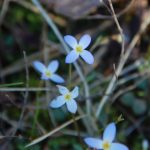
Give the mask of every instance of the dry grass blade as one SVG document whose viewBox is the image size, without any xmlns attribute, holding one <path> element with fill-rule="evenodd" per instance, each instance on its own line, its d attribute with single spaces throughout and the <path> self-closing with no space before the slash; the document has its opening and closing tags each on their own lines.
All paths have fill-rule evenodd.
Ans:
<svg viewBox="0 0 150 150">
<path fill-rule="evenodd" d="M 60 42 L 64 48 L 65 52 L 68 53 L 70 52 L 70 48 L 68 47 L 64 41 L 63 37 L 57 27 L 54 23 L 50 16 L 47 13 L 39 2 L 38 0 L 32 0 L 33 4 L 39 9 L 41 14 L 46 21 L 49 26 L 50 26 Z M 84 88 L 85 92 L 85 96 L 87 97 L 86 102 L 86 111 L 89 117 L 87 118 L 90 118 L 86 121 L 88 125 L 90 121 L 91 122 L 92 122 L 91 115 L 91 108 L 92 104 L 91 103 L 90 96 L 89 87 L 84 75 L 82 72 L 81 68 L 80 67 L 77 62 L 74 62 L 73 64 L 76 69 L 77 73 L 79 74 L 80 78 L 83 83 Z M 92 131 L 93 130 L 89 130 L 87 129 L 90 134 Z"/>
<path fill-rule="evenodd" d="M 148 10 L 146 14 L 145 12 L 145 18 L 144 16 L 143 23 L 142 22 L 141 27 L 139 31 L 133 38 L 130 44 L 126 50 L 126 51 L 119 63 L 117 68 L 116 69 L 116 73 L 112 78 L 112 79 L 109 84 L 106 90 L 105 94 L 102 99 L 99 105 L 96 113 L 96 117 L 98 118 L 103 108 L 103 107 L 108 100 L 110 96 L 110 93 L 112 93 L 115 86 L 116 80 L 116 78 L 117 80 L 116 75 L 119 76 L 121 73 L 124 66 L 132 51 L 135 46 L 140 38 L 141 35 L 146 29 L 150 23 L 150 18 L 148 17 L 150 13 L 150 10 Z"/>
<path fill-rule="evenodd" d="M 73 119 L 70 120 L 58 127 L 46 134 L 34 140 L 29 144 L 24 147 L 26 148 L 32 146 L 42 141 L 55 133 L 69 125 L 74 122 L 75 119 L 75 121 L 76 121 L 80 119 L 85 117 L 87 115 L 81 115 L 83 116 L 79 116 L 77 117 L 73 120 Z"/>
<path fill-rule="evenodd" d="M 1 26 L 5 16 L 8 10 L 9 4 L 9 0 L 5 0 L 3 3 L 3 5 L 1 9 L 0 16 L 0 26 Z"/>
</svg>

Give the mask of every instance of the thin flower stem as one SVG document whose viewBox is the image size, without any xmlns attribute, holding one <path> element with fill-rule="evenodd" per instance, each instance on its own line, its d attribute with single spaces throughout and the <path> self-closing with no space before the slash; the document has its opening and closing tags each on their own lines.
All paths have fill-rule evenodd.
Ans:
<svg viewBox="0 0 150 150">
<path fill-rule="evenodd" d="M 72 113 L 72 117 L 74 124 L 74 126 L 78 134 L 78 137 L 80 137 L 80 133 L 78 125 L 75 119 L 75 115 L 73 114 Z"/>
<path fill-rule="evenodd" d="M 52 29 L 59 40 L 64 48 L 64 49 L 68 54 L 70 51 L 70 49 L 69 48 L 64 41 L 62 36 L 56 25 L 55 25 L 53 21 L 47 13 L 43 8 L 39 2 L 38 0 L 32 0 L 33 4 L 38 8 L 41 14 L 48 24 Z M 85 92 L 86 97 L 88 97 L 86 101 L 86 111 L 90 118 L 91 116 L 90 117 L 91 111 L 91 102 L 89 98 L 90 97 L 89 88 L 88 84 L 79 65 L 77 64 L 79 63 L 74 62 L 73 65 L 75 66 L 76 70 L 79 75 L 81 80 L 82 80 Z M 87 123 L 89 122 L 87 121 L 86 121 Z M 92 131 L 87 131 L 90 132 Z"/>
<path fill-rule="evenodd" d="M 116 24 L 117 27 L 120 33 L 122 39 L 122 43 L 121 46 L 122 46 L 121 51 L 121 57 L 125 56 L 124 55 L 125 47 L 125 42 L 123 30 L 121 27 L 116 15 L 114 8 L 112 4 L 112 1 L 110 0 L 108 0 L 110 6 L 111 12 L 112 10 L 112 15 Z"/>
<path fill-rule="evenodd" d="M 82 141 L 80 135 L 80 131 L 77 123 L 75 119 L 75 115 L 73 113 L 72 115 L 73 123 L 76 131 L 77 131 L 79 139 L 79 140 L 82 147 Z M 69 64 L 69 69 L 68 74 L 69 72 L 69 78 L 68 89 L 71 90 L 71 86 L 72 74 L 72 64 Z"/>
<path fill-rule="evenodd" d="M 69 64 L 69 80 L 68 87 L 69 91 L 71 88 L 71 84 L 72 72 L 72 64 Z"/>
<path fill-rule="evenodd" d="M 35 114 L 33 119 L 33 123 L 32 128 L 31 135 L 34 135 L 35 127 L 38 119 L 39 113 L 40 110 L 38 109 L 36 109 Z M 40 105 L 40 101 L 39 103 L 38 96 L 40 94 L 37 94 L 36 97 L 36 107 L 39 107 Z"/>
<path fill-rule="evenodd" d="M 110 97 L 110 95 L 114 90 L 116 84 L 115 84 L 117 79 L 116 76 L 117 74 L 117 77 L 120 75 L 126 62 L 130 55 L 133 49 L 139 40 L 141 35 L 146 29 L 150 23 L 150 18 L 146 17 L 145 19 L 144 17 L 143 23 L 141 25 L 139 32 L 137 32 L 137 33 L 133 38 L 130 44 L 127 48 L 123 58 L 121 59 L 120 60 L 117 69 L 116 67 L 115 75 L 113 75 L 112 79 L 109 84 L 107 88 L 104 96 L 103 96 L 101 101 L 96 112 L 96 118 L 98 118 L 101 113 L 103 108 L 105 104 L 108 100 Z"/>
<path fill-rule="evenodd" d="M 38 120 L 38 118 L 40 111 L 39 109 L 36 109 L 35 114 L 33 120 L 32 130 L 31 135 L 34 135 L 35 127 Z M 38 100 L 39 94 L 39 92 L 37 92 L 36 95 L 36 107 L 38 108 L 40 105 L 40 101 Z M 41 83 L 41 81 L 39 85 L 43 84 Z"/>
<path fill-rule="evenodd" d="M 15 130 L 14 128 L 13 132 L 11 136 L 14 137 L 17 132 L 19 128 L 22 128 L 22 124 L 23 118 L 25 114 L 26 107 L 25 107 L 27 103 L 28 99 L 29 91 L 28 93 L 29 83 L 29 75 L 28 64 L 28 60 L 26 54 L 26 53 L 27 52 L 23 51 L 24 60 L 25 68 L 26 80 L 25 84 L 26 82 L 25 86 L 26 85 L 25 89 L 27 89 L 25 91 L 23 104 L 21 114 L 20 112 L 20 116 L 17 124 L 16 125 Z M 6 149 L 7 145 L 10 145 L 8 144 L 12 141 L 12 137 L 11 139 L 7 141 L 7 144 L 5 148 L 6 150 L 7 148 Z"/>
<path fill-rule="evenodd" d="M 120 33 L 122 39 L 121 46 L 121 54 L 119 63 L 118 68 L 117 68 L 115 73 L 112 78 L 111 82 L 109 84 L 107 89 L 106 90 L 106 94 L 109 95 L 112 91 L 113 93 L 113 90 L 115 86 L 115 84 L 119 75 L 121 72 L 124 65 L 126 61 L 124 58 L 125 56 L 124 51 L 125 47 L 125 43 L 124 34 L 122 29 L 117 18 L 114 8 L 112 4 L 112 1 L 110 0 L 108 0 L 109 4 L 112 14 L 113 18 Z M 98 118 L 104 106 L 104 105 L 109 98 L 109 96 L 106 96 L 104 95 L 100 103 L 96 112 L 96 118 Z"/>
<path fill-rule="evenodd" d="M 44 60 L 46 65 L 50 64 L 49 63 L 49 48 L 47 48 L 45 40 L 46 42 L 48 40 L 47 29 L 45 24 L 44 26 L 43 33 L 43 37 L 44 51 Z M 49 117 L 52 123 L 53 127 L 56 127 L 57 124 L 55 118 L 54 117 L 54 113 L 50 110 L 52 109 L 48 109 L 48 111 Z M 46 96 L 46 100 L 48 106 L 49 104 L 50 92 L 49 91 L 45 91 Z M 46 88 L 49 88 L 50 90 L 51 86 L 49 80 L 46 80 L 45 83 Z"/>
<path fill-rule="evenodd" d="M 39 109 L 36 109 L 35 114 L 33 119 L 33 123 L 32 128 L 31 135 L 35 135 L 34 134 L 36 123 L 38 119 L 39 113 Z M 39 99 L 38 101 L 36 97 L 36 107 L 39 107 L 40 106 Z M 37 95 L 37 97 L 38 97 L 38 96 Z"/>
<path fill-rule="evenodd" d="M 25 66 L 26 78 L 26 89 L 24 97 L 24 102 L 22 110 L 20 116 L 17 126 L 12 135 L 12 136 L 16 136 L 15 135 L 19 127 L 20 128 L 21 127 L 21 123 L 25 114 L 26 107 L 24 106 L 26 105 L 28 100 L 28 96 L 29 94 L 27 88 L 28 90 L 29 84 L 29 73 L 28 66 L 28 62 L 27 58 L 26 53 L 27 52 L 23 51 L 24 59 Z"/>
<path fill-rule="evenodd" d="M 78 125 L 75 119 L 75 117 L 76 119 L 75 114 L 72 114 L 73 123 L 76 131 L 77 131 L 78 137 L 79 137 L 79 141 L 83 149 L 84 149 L 84 148 L 80 134 L 80 130 Z"/>
</svg>

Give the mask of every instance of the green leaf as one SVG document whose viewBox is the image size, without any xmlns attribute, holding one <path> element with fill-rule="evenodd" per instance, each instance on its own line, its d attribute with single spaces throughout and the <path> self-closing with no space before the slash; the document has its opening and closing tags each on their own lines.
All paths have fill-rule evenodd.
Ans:
<svg viewBox="0 0 150 150">
<path fill-rule="evenodd" d="M 82 147 L 78 144 L 74 144 L 73 147 L 74 150 L 83 150 Z"/>
<path fill-rule="evenodd" d="M 145 112 L 147 108 L 145 101 L 138 99 L 136 99 L 132 108 L 133 112 L 137 115 L 141 115 L 141 114 L 145 113 Z"/>
<path fill-rule="evenodd" d="M 135 97 L 133 93 L 131 92 L 129 92 L 125 94 L 121 97 L 121 101 L 124 105 L 132 107 L 134 102 Z"/>
<path fill-rule="evenodd" d="M 147 79 L 146 79 L 138 84 L 138 88 L 143 89 L 141 90 L 146 90 L 147 92 L 148 87 L 148 83 L 149 83 Z"/>
</svg>

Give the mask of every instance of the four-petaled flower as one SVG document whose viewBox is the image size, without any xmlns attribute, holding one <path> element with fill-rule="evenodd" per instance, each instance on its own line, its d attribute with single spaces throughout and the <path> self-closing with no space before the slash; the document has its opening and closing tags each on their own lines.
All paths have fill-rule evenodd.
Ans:
<svg viewBox="0 0 150 150">
<path fill-rule="evenodd" d="M 89 147 L 94 148 L 100 150 L 98 149 L 107 150 L 128 150 L 128 146 L 127 148 L 125 145 L 118 143 L 114 143 L 113 141 L 115 137 L 116 133 L 116 128 L 115 123 L 109 123 L 111 124 L 107 125 L 106 129 L 104 131 L 103 138 L 102 140 L 97 138 L 90 138 L 92 137 L 86 138 L 84 140 L 85 142 Z"/>
<path fill-rule="evenodd" d="M 59 64 L 57 60 L 52 60 L 54 61 L 51 61 L 47 67 L 45 65 L 38 61 L 34 61 L 33 64 L 34 68 L 41 73 L 41 79 L 45 80 L 49 80 L 49 79 L 53 81 L 54 82 L 59 83 L 63 83 L 64 81 L 64 79 L 62 77 L 55 73 L 57 71 Z"/>
<path fill-rule="evenodd" d="M 91 41 L 91 37 L 90 36 L 86 34 L 87 35 L 83 35 L 79 41 L 79 43 L 73 36 L 69 35 L 65 35 L 64 39 L 69 46 L 73 49 L 66 57 L 66 63 L 73 63 L 80 56 L 81 56 L 83 60 L 89 64 L 93 64 L 94 62 L 94 58 L 92 54 L 88 51 L 86 49 L 89 45 Z M 84 139 L 85 143 L 90 147 L 95 149 L 110 150 L 128 150 L 128 147 L 122 144 L 113 142 L 114 139 L 116 134 L 116 128 L 115 123 L 110 123 L 106 128 L 104 131 L 103 135 L 103 139 L 89 137 Z M 77 109 L 77 104 L 74 98 L 78 97 L 79 93 L 79 89 L 80 88 L 76 87 L 71 91 L 69 91 L 66 87 L 58 85 L 58 89 L 61 95 L 59 96 L 55 99 L 50 102 L 50 107 L 54 108 L 58 108 L 66 104 L 68 111 L 72 113 L 76 113 Z M 63 83 L 64 79 L 62 77 L 55 73 L 57 71 L 59 64 L 57 60 L 52 60 L 47 67 L 45 65 L 38 61 L 34 61 L 33 64 L 34 68 L 41 73 L 41 79 L 45 80 L 49 80 L 49 79 L 57 83 Z"/>
<path fill-rule="evenodd" d="M 66 104 L 68 111 L 72 113 L 76 113 L 77 109 L 77 104 L 75 100 L 74 100 L 79 94 L 79 89 L 80 88 L 76 87 L 71 91 L 69 91 L 66 87 L 58 85 L 59 86 L 57 86 L 60 93 L 61 94 L 63 95 L 59 96 L 55 99 L 50 102 L 50 107 L 54 108 L 58 108 L 65 104 Z"/>
<path fill-rule="evenodd" d="M 67 44 L 73 49 L 66 57 L 66 58 L 65 62 L 68 63 L 73 63 L 80 55 L 84 61 L 89 64 L 93 64 L 94 62 L 94 58 L 92 54 L 87 50 L 85 50 L 89 45 L 91 41 L 91 37 L 90 36 L 86 34 L 87 35 L 83 35 L 79 41 L 78 43 L 77 41 L 73 36 L 69 35 L 64 36 L 64 39 Z"/>
</svg>

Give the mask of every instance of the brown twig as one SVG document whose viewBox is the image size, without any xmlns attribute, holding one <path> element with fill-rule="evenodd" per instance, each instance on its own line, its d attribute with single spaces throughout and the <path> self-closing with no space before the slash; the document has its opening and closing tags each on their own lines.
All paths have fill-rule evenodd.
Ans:
<svg viewBox="0 0 150 150">
<path fill-rule="evenodd" d="M 23 51 L 24 59 L 25 66 L 26 78 L 26 89 L 24 97 L 24 101 L 22 110 L 20 116 L 17 126 L 15 130 L 16 131 L 14 131 L 12 136 L 16 136 L 15 135 L 17 131 L 19 127 L 20 129 L 21 122 L 23 118 L 25 111 L 26 107 L 25 106 L 27 103 L 29 92 L 28 94 L 29 82 L 29 75 L 28 64 L 27 66 L 28 63 L 26 53 L 27 52 Z"/>
<path fill-rule="evenodd" d="M 110 93 L 112 93 L 114 89 L 117 78 L 116 77 L 117 74 L 118 77 L 120 75 L 124 66 L 132 51 L 136 44 L 140 38 L 141 35 L 145 30 L 150 23 L 150 18 L 148 17 L 147 17 L 150 13 L 150 11 L 148 11 L 148 13 L 146 17 L 144 19 L 140 29 L 138 33 L 135 35 L 127 49 L 124 55 L 121 55 L 121 57 L 117 68 L 116 68 L 116 75 L 112 75 L 114 76 L 112 78 L 112 79 L 109 84 L 107 88 L 105 93 L 107 94 L 105 95 L 104 95 L 100 103 L 96 112 L 96 116 L 97 118 L 100 114 L 104 105 L 107 101 L 109 98 Z"/>
<path fill-rule="evenodd" d="M 73 119 L 72 119 L 68 121 L 58 127 L 46 134 L 34 140 L 29 144 L 25 146 L 26 148 L 34 145 L 42 141 L 50 136 L 64 128 L 69 125 L 73 123 L 74 121 Z M 76 121 L 85 117 L 85 115 L 81 115 L 83 116 L 79 116 L 75 118 L 75 121 Z"/>
<path fill-rule="evenodd" d="M 98 15 L 88 16 L 81 18 L 78 19 L 85 19 L 89 20 L 98 19 L 113 19 L 113 16 L 99 14 Z M 117 18 L 121 17 L 123 15 L 132 8 L 133 4 L 134 4 L 135 0 L 131 0 L 131 2 L 129 2 L 129 4 L 120 12 L 116 14 Z"/>
</svg>

